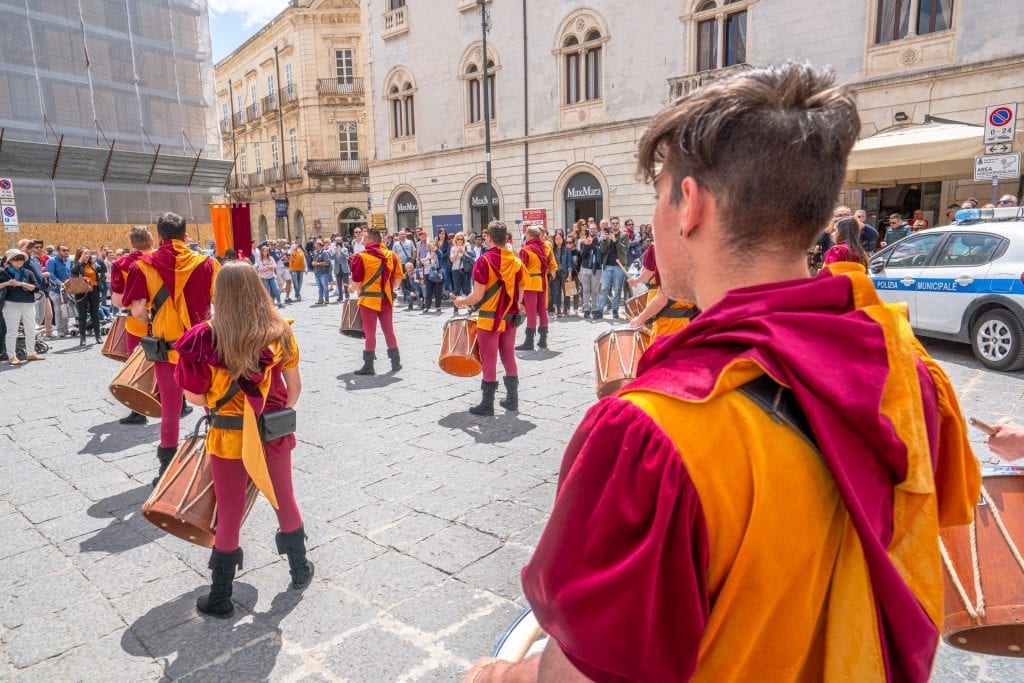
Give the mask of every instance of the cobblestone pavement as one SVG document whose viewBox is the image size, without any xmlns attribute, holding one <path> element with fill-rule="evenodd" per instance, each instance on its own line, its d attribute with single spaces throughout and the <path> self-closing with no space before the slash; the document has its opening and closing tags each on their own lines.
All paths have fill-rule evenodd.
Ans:
<svg viewBox="0 0 1024 683">
<path fill-rule="evenodd" d="M 126 412 L 105 389 L 118 367 L 92 346 L 80 351 L 76 341 L 57 341 L 46 361 L 0 372 L 0 574 L 0 680 L 348 680 L 352 681 L 457 680 L 475 658 L 486 653 L 523 606 L 517 574 L 537 541 L 553 499 L 560 457 L 570 432 L 594 397 L 592 340 L 607 324 L 572 319 L 552 323 L 551 350 L 521 355 L 522 412 L 490 419 L 473 418 L 466 410 L 478 397 L 479 380 L 445 376 L 435 365 L 444 315 L 399 312 L 396 317 L 405 368 L 396 376 L 358 378 L 348 374 L 359 365 L 361 345 L 336 333 L 340 306 L 312 307 L 306 302 L 287 307 L 302 347 L 303 396 L 300 402 L 300 443 L 295 453 L 295 488 L 306 522 L 317 579 L 300 599 L 285 591 L 288 565 L 274 551 L 275 519 L 266 501 L 259 500 L 241 533 L 246 563 L 235 584 L 236 616 L 224 622 L 197 617 L 193 605 L 208 579 L 208 551 L 164 535 L 138 513 L 154 472 L 157 425 L 125 428 L 116 422 Z M 988 420 L 1023 413 L 1024 376 L 983 372 L 964 346 L 928 342 L 955 380 L 966 412 Z M 967 655 L 943 648 L 936 669 L 935 680 L 1022 680 L 1024 671 L 1017 660 Z M 981 458 L 994 462 L 977 433 L 973 434 Z"/>
</svg>

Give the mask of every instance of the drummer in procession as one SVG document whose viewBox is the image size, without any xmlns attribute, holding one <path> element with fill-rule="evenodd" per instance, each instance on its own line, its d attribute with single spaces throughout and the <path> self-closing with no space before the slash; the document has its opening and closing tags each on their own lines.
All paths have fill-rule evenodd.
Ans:
<svg viewBox="0 0 1024 683">
<path fill-rule="evenodd" d="M 644 254 L 642 262 L 643 269 L 639 277 L 630 280 L 630 286 L 635 286 L 634 282 L 640 282 L 647 276 L 646 280 L 648 284 L 647 301 L 645 308 L 628 323 L 633 327 L 640 328 L 653 319 L 651 334 L 654 339 L 683 330 L 700 311 L 692 301 L 693 297 L 677 301 L 672 301 L 661 287 L 658 275 L 655 251 L 653 243 Z"/>
<path fill-rule="evenodd" d="M 549 291 L 549 278 L 555 274 L 558 268 L 551 246 L 543 237 L 543 230 L 537 226 L 530 226 L 526 232 L 524 245 L 519 254 L 520 259 L 527 269 L 524 300 L 527 323 L 524 342 L 514 349 L 519 350 L 534 350 L 534 340 L 537 333 L 537 347 L 547 349 L 548 321 L 547 302 Z"/>
<path fill-rule="evenodd" d="M 173 458 L 178 448 L 180 418 L 193 410 L 184 406 L 183 392 L 174 379 L 174 369 L 178 355 L 170 346 L 195 324 L 204 321 L 209 317 L 215 278 L 220 266 L 215 260 L 191 250 L 187 244 L 186 221 L 179 215 L 169 212 L 160 216 L 157 222 L 157 231 L 161 241 L 160 248 L 139 257 L 127 276 L 122 300 L 129 303 L 132 316 L 151 327 L 151 331 L 141 343 L 147 350 L 147 358 L 154 362 L 154 371 L 160 395 L 161 415 L 160 441 L 157 451 L 159 470 L 154 486 Z"/>
<path fill-rule="evenodd" d="M 147 226 L 137 225 L 130 230 L 129 239 L 133 250 L 114 261 L 111 271 L 111 303 L 117 309 L 123 308 L 123 296 L 128 275 L 131 269 L 140 257 L 152 251 L 152 236 Z M 141 338 L 148 335 L 148 325 L 129 314 L 124 318 L 126 347 L 129 356 L 138 345 Z M 119 420 L 120 424 L 147 424 L 147 417 L 133 409 L 129 415 Z"/>
<path fill-rule="evenodd" d="M 381 237 L 380 230 L 370 228 L 362 230 L 361 238 L 363 249 L 350 258 L 352 284 L 348 287 L 353 294 L 358 293 L 358 306 L 365 338 L 362 367 L 353 374 L 358 375 L 375 375 L 374 362 L 376 358 L 376 329 L 379 322 L 386 344 L 392 373 L 401 369 L 400 356 L 393 324 L 394 298 L 394 289 L 399 286 L 404 278 L 404 271 L 397 256 L 380 243 Z"/>
<path fill-rule="evenodd" d="M 518 410 L 518 372 L 515 351 L 516 321 L 522 317 L 527 271 L 525 266 L 507 246 L 509 236 L 507 226 L 499 221 L 492 221 L 485 231 L 487 248 L 475 262 L 472 276 L 474 281 L 473 291 L 467 296 L 454 298 L 454 305 L 458 308 L 465 306 L 478 306 L 477 325 L 477 341 L 480 352 L 483 378 L 481 383 L 482 395 L 481 403 L 468 409 L 472 414 L 486 416 L 494 414 L 494 400 L 497 388 L 497 360 L 500 355 L 505 374 L 504 379 L 507 395 L 499 404 L 510 412 Z"/>
<path fill-rule="evenodd" d="M 524 593 L 549 641 L 541 655 L 516 664 L 485 658 L 475 664 L 466 681 L 701 680 L 895 680 L 925 683 L 929 678 L 944 613 L 939 529 L 971 523 L 980 488 L 980 474 L 951 381 L 915 340 L 902 308 L 885 304 L 859 264 L 832 264 L 816 278 L 808 277 L 805 249 L 829 218 L 860 124 L 853 92 L 834 85 L 833 73 L 791 63 L 742 71 L 695 90 L 655 118 L 639 145 L 639 171 L 656 188 L 655 228 L 663 287 L 673 300 L 693 296 L 702 313 L 690 326 L 647 350 L 634 383 L 591 408 L 565 452 L 552 513 L 522 578 Z M 828 363 L 843 339 L 843 364 Z M 738 257 L 736 243 L 749 247 Z"/>
</svg>

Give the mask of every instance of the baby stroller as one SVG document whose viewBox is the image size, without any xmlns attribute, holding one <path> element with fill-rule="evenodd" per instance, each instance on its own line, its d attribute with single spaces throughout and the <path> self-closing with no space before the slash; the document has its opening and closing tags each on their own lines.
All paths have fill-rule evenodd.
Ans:
<svg viewBox="0 0 1024 683">
<path fill-rule="evenodd" d="M 65 293 L 62 289 L 61 296 L 61 304 L 68 323 L 68 328 L 70 336 L 79 336 L 78 321 L 78 313 L 75 296 Z M 99 306 L 99 330 L 101 335 L 105 334 L 109 331 L 110 327 L 113 322 L 113 316 L 108 306 Z M 90 334 L 97 323 L 88 315 L 86 325 L 86 332 Z"/>
</svg>

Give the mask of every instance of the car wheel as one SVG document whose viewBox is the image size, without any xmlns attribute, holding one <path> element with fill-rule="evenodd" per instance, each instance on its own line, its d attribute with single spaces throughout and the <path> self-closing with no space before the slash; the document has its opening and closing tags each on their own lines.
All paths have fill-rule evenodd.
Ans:
<svg viewBox="0 0 1024 683">
<path fill-rule="evenodd" d="M 1015 371 L 1024 368 L 1024 326 L 1014 314 L 1004 309 L 995 309 L 983 313 L 976 322 L 973 329 L 971 341 L 974 354 L 982 364 L 988 368 L 999 371 Z"/>
</svg>

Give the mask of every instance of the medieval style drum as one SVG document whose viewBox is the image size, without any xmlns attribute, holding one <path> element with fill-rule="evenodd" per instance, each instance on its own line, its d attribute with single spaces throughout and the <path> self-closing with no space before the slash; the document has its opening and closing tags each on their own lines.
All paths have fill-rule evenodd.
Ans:
<svg viewBox="0 0 1024 683">
<path fill-rule="evenodd" d="M 595 341 L 596 392 L 599 399 L 608 396 L 635 379 L 638 363 L 648 345 L 648 338 L 642 330 L 629 327 L 622 327 L 609 330 L 599 335 Z"/>
<path fill-rule="evenodd" d="M 114 317 L 114 322 L 106 338 L 101 351 L 101 354 L 106 357 L 123 362 L 127 360 L 129 356 L 128 351 L 128 343 L 126 327 L 127 315 L 119 315 Z"/>
<path fill-rule="evenodd" d="M 361 339 L 365 338 L 357 299 L 352 298 L 346 301 L 343 306 L 341 316 L 339 331 L 342 335 L 353 338 Z"/>
<path fill-rule="evenodd" d="M 520 614 L 501 637 L 490 656 L 514 663 L 519 662 L 542 651 L 546 645 L 547 639 L 531 609 L 527 608 Z"/>
<path fill-rule="evenodd" d="M 977 653 L 1024 658 L 1024 554 L 1024 467 L 983 467 L 982 497 L 976 509 L 973 525 L 948 528 L 941 531 L 945 583 L 943 639 L 951 646 Z"/>
<path fill-rule="evenodd" d="M 112 394 L 117 400 L 130 409 L 147 416 L 157 418 L 161 416 L 159 393 L 156 381 L 154 364 L 146 358 L 140 345 L 132 353 L 110 384 L 109 388 Z"/>
<path fill-rule="evenodd" d="M 199 433 L 206 419 L 200 421 L 192 435 L 185 440 L 153 491 L 142 507 L 143 516 L 156 526 L 177 537 L 192 543 L 209 548 L 213 548 L 217 521 L 217 507 L 209 458 L 214 457 L 205 452 L 205 434 Z M 258 497 L 258 488 L 249 480 L 246 498 L 246 504 L 243 522 Z"/>
<path fill-rule="evenodd" d="M 477 322 L 469 317 L 454 317 L 445 323 L 438 363 L 442 370 L 449 374 L 460 377 L 471 377 L 479 374 L 482 370 L 481 358 L 477 340 Z"/>
<path fill-rule="evenodd" d="M 646 292 L 634 296 L 625 302 L 625 307 L 630 318 L 634 318 L 642 313 L 647 304 L 648 294 Z"/>
</svg>

